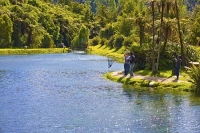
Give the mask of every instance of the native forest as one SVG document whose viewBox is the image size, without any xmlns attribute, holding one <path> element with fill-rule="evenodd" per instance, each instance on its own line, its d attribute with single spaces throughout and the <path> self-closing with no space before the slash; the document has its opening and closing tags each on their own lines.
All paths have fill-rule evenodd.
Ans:
<svg viewBox="0 0 200 133">
<path fill-rule="evenodd" d="M 140 64 L 147 64 L 146 61 L 150 60 L 149 65 L 153 72 L 157 72 L 160 69 L 170 69 L 173 56 L 181 55 L 182 59 L 182 65 L 187 66 L 190 61 L 200 62 L 200 8 L 198 0 L 73 0 L 0 0 L 0 48 L 22 48 L 26 46 L 29 48 L 52 48 L 56 47 L 77 48 L 85 48 L 97 45 L 106 46 L 112 49 L 119 49 L 123 47 L 134 52 L 137 60 Z M 197 83 L 200 81 L 200 74 L 196 77 L 198 77 Z M 140 65 L 141 70 L 144 66 Z"/>
</svg>

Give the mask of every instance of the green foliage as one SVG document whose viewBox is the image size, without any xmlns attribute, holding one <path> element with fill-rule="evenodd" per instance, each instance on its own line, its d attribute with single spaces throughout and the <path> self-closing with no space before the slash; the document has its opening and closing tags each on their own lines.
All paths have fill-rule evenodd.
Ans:
<svg viewBox="0 0 200 133">
<path fill-rule="evenodd" d="M 126 37 L 123 42 L 123 46 L 127 48 L 130 48 L 133 43 L 133 39 L 130 37 Z"/>
<path fill-rule="evenodd" d="M 72 0 L 58 0 L 59 5 L 60 4 L 67 5 L 71 6 L 72 2 Z"/>
<path fill-rule="evenodd" d="M 64 43 L 64 45 L 68 47 L 71 45 L 71 41 L 75 36 L 75 35 L 79 30 L 82 24 L 90 22 L 94 19 L 93 15 L 90 11 L 89 5 L 84 4 L 80 4 L 76 2 L 72 2 L 71 0 L 65 1 L 67 0 L 63 0 L 56 1 L 63 5 L 53 5 L 53 1 L 49 0 L 9 0 L 14 5 L 8 6 L 5 4 L 3 4 L 3 8 L 4 9 L 0 8 L 0 15 L 6 12 L 9 16 L 12 21 L 13 25 L 13 31 L 11 34 L 11 42 L 14 42 L 9 44 L 10 47 L 22 47 L 26 45 L 32 48 L 43 47 L 53 47 L 55 44 Z M 41 44 L 44 42 L 51 42 L 46 44 Z M 69 7 L 69 5 L 73 4 L 72 8 Z M 3 38 L 0 42 L 3 43 Z M 0 1 L 5 3 L 7 0 L 5 1 Z M 52 40 L 54 44 L 52 45 Z M 4 43 L 4 45 L 8 45 Z M 2 46 L 0 47 L 6 47 Z"/>
<path fill-rule="evenodd" d="M 152 34 L 152 28 L 156 31 L 154 38 L 161 37 L 156 40 L 156 44 L 154 49 L 156 54 L 154 56 L 157 58 L 159 39 L 161 42 L 161 50 L 163 49 L 159 65 L 160 68 L 168 68 L 173 53 L 181 54 L 181 48 L 179 45 L 179 32 L 177 26 L 176 12 L 174 9 L 174 2 L 168 1 L 155 1 L 156 5 L 154 11 L 155 18 L 154 28 L 152 22 L 152 4 L 147 4 L 147 1 L 137 0 L 123 0 L 119 1 L 109 0 L 104 0 L 86 1 L 83 3 L 80 1 L 73 2 L 72 0 L 0 0 L 0 11 L 1 21 L 3 14 L 7 14 L 10 21 L 7 25 L 7 29 L 9 26 L 13 28 L 4 31 L 5 33 L 1 33 L 0 39 L 1 47 L 22 47 L 26 45 L 33 48 L 42 47 L 53 47 L 58 44 L 61 43 L 68 47 L 73 46 L 79 47 L 80 46 L 87 47 L 89 42 L 91 42 L 91 45 L 95 45 L 99 44 L 108 46 L 119 49 L 119 48 L 124 47 L 129 50 L 133 50 L 141 56 L 152 58 L 150 53 L 148 52 L 152 50 Z M 200 39 L 199 23 L 200 21 L 199 6 L 194 10 L 193 15 L 187 14 L 186 5 L 182 4 L 182 1 L 178 1 L 179 9 L 182 37 L 183 35 L 184 44 L 199 45 Z M 199 60 L 199 56 L 195 48 L 188 47 L 184 47 L 187 60 Z M 163 17 L 163 26 L 161 26 L 161 2 L 166 2 Z M 5 20 L 0 22 L 1 24 L 0 28 L 3 30 L 4 24 Z M 90 41 L 89 37 L 94 39 Z M 91 11 L 96 11 L 95 14 Z M 6 40 L 5 37 L 7 33 L 7 38 Z M 91 4 L 94 7 L 90 7 Z"/>
<path fill-rule="evenodd" d="M 194 11 L 194 14 L 192 16 L 192 21 L 190 22 L 191 24 L 189 28 L 190 28 L 190 31 L 188 39 L 189 39 L 191 45 L 200 45 L 200 28 L 199 30 L 200 24 L 200 6 L 198 5 L 197 5 Z"/>
<path fill-rule="evenodd" d="M 0 35 L 0 48 L 7 48 L 11 46 L 11 38 L 13 30 L 13 24 L 11 20 L 7 14 L 4 14 L 0 16 L 0 32 L 1 30 Z"/>
<path fill-rule="evenodd" d="M 106 27 L 101 29 L 100 33 L 100 37 L 103 38 L 109 39 L 112 35 L 113 36 L 115 31 L 113 30 L 115 30 L 113 25 L 109 23 L 110 24 L 106 25 Z"/>
<path fill-rule="evenodd" d="M 192 66 L 192 68 L 189 74 L 190 79 L 192 83 L 196 86 L 196 91 L 199 92 L 200 92 L 200 66 L 196 67 L 197 66 Z"/>
<path fill-rule="evenodd" d="M 47 33 L 48 34 L 45 34 L 43 39 L 42 42 L 42 48 L 52 48 L 55 46 L 53 45 L 54 43 L 51 36 Z"/>
<path fill-rule="evenodd" d="M 94 37 L 91 41 L 91 45 L 94 46 L 98 45 L 100 41 L 100 38 L 98 37 Z"/>
<path fill-rule="evenodd" d="M 72 12 L 79 14 L 81 14 L 85 7 L 84 8 L 84 4 L 79 4 L 78 2 L 74 2 L 72 5 Z"/>
<path fill-rule="evenodd" d="M 0 5 L 5 6 L 9 6 L 10 5 L 10 1 L 8 0 L 0 0 Z"/>
<path fill-rule="evenodd" d="M 85 22 L 89 22 L 94 21 L 94 15 L 91 10 L 90 8 L 91 7 L 85 4 L 84 5 L 84 6 L 81 13 L 82 14 L 84 15 L 83 19 Z"/>
<path fill-rule="evenodd" d="M 114 26 L 116 30 L 117 34 L 121 34 L 125 36 L 126 37 L 130 35 L 131 34 L 131 30 L 134 28 L 133 25 L 133 20 L 129 19 L 126 17 L 118 17 L 118 21 L 117 22 Z"/>
<path fill-rule="evenodd" d="M 59 34 L 59 27 L 55 25 L 55 23 L 53 21 L 52 17 L 48 15 L 45 15 L 41 14 L 38 22 L 42 24 L 42 25 L 46 30 L 49 34 L 53 36 L 53 40 L 58 40 Z"/>
<path fill-rule="evenodd" d="M 116 48 L 118 48 L 122 47 L 124 39 L 124 37 L 125 36 L 121 35 L 116 34 L 115 36 L 114 45 L 112 45 Z"/>
<path fill-rule="evenodd" d="M 115 37 L 113 36 L 108 40 L 106 40 L 106 46 L 109 46 L 110 48 L 114 48 L 114 43 Z"/>
<path fill-rule="evenodd" d="M 101 27 L 105 27 L 108 22 L 109 16 L 109 14 L 107 10 L 105 5 L 101 4 L 99 5 L 98 5 L 97 9 L 97 13 L 95 18 L 99 25 L 100 23 Z"/>
<path fill-rule="evenodd" d="M 187 45 L 189 46 L 186 46 L 185 52 L 186 50 L 186 56 L 187 62 L 194 61 L 192 62 L 197 61 L 200 59 L 200 51 L 198 51 L 198 49 L 191 45 Z"/>
<path fill-rule="evenodd" d="M 85 25 L 82 25 L 82 26 L 79 32 L 74 38 L 72 41 L 72 47 L 75 48 L 80 47 L 78 48 L 82 47 L 80 48 L 86 48 L 88 46 L 89 36 L 89 31 Z"/>
<path fill-rule="evenodd" d="M 106 39 L 101 39 L 100 44 L 103 45 L 101 46 L 106 45 Z"/>
<path fill-rule="evenodd" d="M 28 4 L 38 7 L 40 6 L 40 3 L 36 0 L 29 0 L 28 3 Z"/>
</svg>

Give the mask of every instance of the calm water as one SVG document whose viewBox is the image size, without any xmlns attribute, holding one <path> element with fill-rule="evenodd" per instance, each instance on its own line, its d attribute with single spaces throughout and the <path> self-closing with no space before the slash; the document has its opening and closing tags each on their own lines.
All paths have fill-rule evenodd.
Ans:
<svg viewBox="0 0 200 133">
<path fill-rule="evenodd" d="M 108 69 L 107 58 L 101 56 L 70 53 L 71 54 L 26 55 L 0 56 L 0 133 L 167 133 L 200 133 L 200 98 L 191 94 L 185 95 L 175 95 L 154 93 L 150 91 L 146 92 L 126 92 L 131 87 L 126 87 L 121 84 L 106 80 L 101 75 L 110 71 L 123 70 L 123 64 L 115 62 L 112 67 Z"/>
</svg>

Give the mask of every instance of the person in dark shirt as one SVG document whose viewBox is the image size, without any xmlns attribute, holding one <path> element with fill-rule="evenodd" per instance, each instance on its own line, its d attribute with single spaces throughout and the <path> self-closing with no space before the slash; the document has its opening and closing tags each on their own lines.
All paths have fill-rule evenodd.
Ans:
<svg viewBox="0 0 200 133">
<path fill-rule="evenodd" d="M 181 65 L 181 56 L 177 56 L 176 60 L 175 71 L 176 79 L 178 82 L 179 76 L 179 72 Z"/>
<path fill-rule="evenodd" d="M 172 76 L 176 75 L 176 64 L 177 58 L 176 55 L 173 59 L 172 66 L 173 67 L 172 72 Z"/>
<path fill-rule="evenodd" d="M 135 57 L 133 52 L 130 52 L 130 68 L 129 69 L 130 73 L 130 77 L 131 77 L 135 76 L 133 74 L 133 68 L 135 64 Z"/>
</svg>

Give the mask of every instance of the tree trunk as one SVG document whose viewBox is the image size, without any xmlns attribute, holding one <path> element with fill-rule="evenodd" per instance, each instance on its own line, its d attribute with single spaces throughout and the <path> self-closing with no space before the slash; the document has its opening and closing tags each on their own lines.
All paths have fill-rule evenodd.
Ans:
<svg viewBox="0 0 200 133">
<path fill-rule="evenodd" d="M 181 27 L 180 29 L 180 24 L 179 13 L 178 8 L 177 1 L 175 0 L 176 14 L 178 26 L 179 37 L 180 41 L 181 49 L 182 63 L 182 65 L 186 65 L 185 58 L 184 46 L 182 36 Z"/>
<path fill-rule="evenodd" d="M 156 68 L 156 72 L 158 72 L 159 63 L 160 55 L 161 44 L 162 38 L 162 32 L 163 24 L 163 20 L 164 6 L 164 2 L 161 2 L 161 9 L 162 7 L 161 12 L 161 16 L 160 29 L 159 36 L 159 40 L 158 44 L 159 44 L 157 58 Z"/>
<path fill-rule="evenodd" d="M 154 1 L 152 1 L 152 17 L 153 21 L 152 19 L 153 22 L 153 26 L 152 24 L 153 30 L 153 35 L 152 48 L 152 73 L 155 74 L 156 73 L 155 66 L 155 37 L 154 39 L 155 35 L 154 24 L 154 16 L 155 18 L 154 13 Z"/>
</svg>

